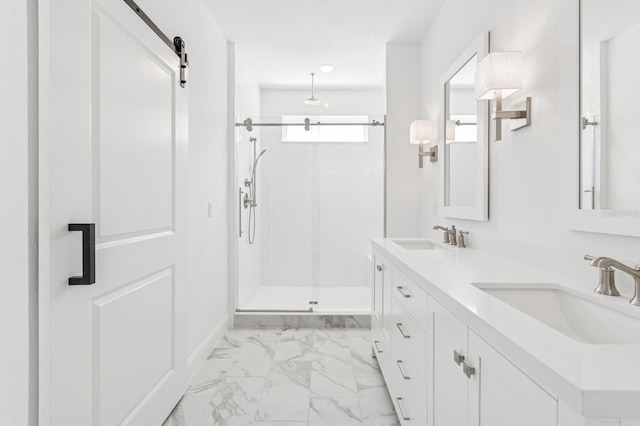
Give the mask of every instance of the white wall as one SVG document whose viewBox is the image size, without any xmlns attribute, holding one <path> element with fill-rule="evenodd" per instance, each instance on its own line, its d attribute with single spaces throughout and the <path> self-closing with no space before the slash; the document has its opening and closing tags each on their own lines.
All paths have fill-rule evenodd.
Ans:
<svg viewBox="0 0 640 426">
<path fill-rule="evenodd" d="M 249 188 L 244 186 L 244 179 L 251 179 L 251 170 L 253 162 L 253 144 L 249 138 L 256 137 L 256 153 L 259 154 L 262 140 L 260 127 L 253 128 L 251 132 L 242 127 L 236 127 L 234 131 L 232 142 L 234 154 L 230 160 L 235 174 L 233 178 L 234 184 L 231 189 L 233 204 L 234 227 L 231 231 L 232 242 L 231 247 L 236 247 L 237 261 L 234 265 L 236 275 L 235 280 L 239 284 L 235 290 L 237 297 L 237 306 L 243 308 L 255 292 L 259 284 L 261 256 L 261 247 L 259 243 L 249 244 L 249 209 L 241 208 L 241 220 L 238 215 L 238 188 L 242 189 L 243 193 L 249 193 Z M 234 121 L 242 121 L 250 117 L 255 121 L 259 120 L 261 107 L 260 103 L 261 95 L 260 88 L 250 68 L 246 66 L 241 52 L 236 45 L 230 43 L 230 51 L 233 55 L 233 98 L 232 107 L 235 114 Z M 243 232 L 242 236 L 239 235 L 240 224 Z M 257 215 L 253 220 L 260 221 L 260 217 Z"/>
<path fill-rule="evenodd" d="M 213 18 L 210 11 L 202 0 L 168 0 L 161 2 L 150 0 L 141 0 L 137 3 L 166 34 L 179 35 L 185 40 L 189 61 L 188 79 L 189 101 L 189 172 L 188 239 L 188 350 L 191 371 L 211 343 L 212 333 L 225 325 L 228 318 L 228 237 L 229 227 L 228 202 L 228 119 L 228 89 L 227 42 Z M 209 216 L 209 202 L 212 208 Z"/>
<path fill-rule="evenodd" d="M 200 0 L 175 1 L 185 9 L 180 20 L 180 28 L 176 30 L 187 42 L 190 63 L 189 76 L 189 190 L 188 254 L 189 282 L 188 318 L 189 324 L 188 347 L 191 363 L 196 362 L 197 351 L 217 328 L 224 325 L 229 313 L 227 299 L 229 277 L 228 264 L 228 236 L 231 226 L 228 220 L 228 206 L 230 202 L 228 191 L 228 152 L 231 147 L 229 143 L 228 122 L 232 117 L 228 110 L 227 41 L 217 26 L 204 2 Z"/>
<path fill-rule="evenodd" d="M 37 285 L 37 188 L 37 20 L 35 7 L 32 2 L 4 1 L 0 3 L 0 36 L 6 45 L 0 59 L 0 127 L 1 131 L 0 178 L 0 278 L 0 341 L 2 345 L 0 352 L 0 410 L 3 424 L 20 425 L 37 425 L 36 403 L 37 399 L 37 329 L 37 296 L 35 292 Z"/>
<path fill-rule="evenodd" d="M 606 114 L 608 121 L 608 131 L 602 143 L 605 150 L 602 173 L 604 182 L 601 195 L 605 201 L 602 208 L 617 209 L 640 209 L 640 203 L 640 169 L 638 162 L 640 155 L 640 143 L 638 143 L 638 116 L 637 95 L 640 91 L 640 82 L 637 71 L 640 67 L 640 55 L 636 53 L 640 34 L 640 24 L 628 29 L 607 42 L 606 55 L 603 61 L 607 71 L 602 89 L 606 96 L 608 107 Z M 636 184 L 629 185 L 630 181 Z"/>
<path fill-rule="evenodd" d="M 386 217 L 387 227 L 386 237 L 415 237 L 420 223 L 420 170 L 418 166 L 418 146 L 409 144 L 409 127 L 411 122 L 418 119 L 429 119 L 430 117 L 421 115 L 419 109 L 419 87 L 420 78 L 419 59 L 419 46 L 412 44 L 387 44 L 386 50 L 385 96 L 386 100 L 387 185 L 386 191 L 387 205 Z M 429 167 L 429 160 L 425 159 L 425 166 Z"/>
<path fill-rule="evenodd" d="M 597 271 L 582 260 L 584 253 L 613 256 L 629 262 L 637 261 L 639 238 L 595 234 L 571 231 L 563 218 L 577 196 L 573 177 L 567 175 L 567 164 L 575 161 L 578 141 L 563 136 L 573 134 L 578 116 L 576 90 L 567 90 L 577 84 L 577 64 L 567 67 L 566 61 L 577 57 L 577 1 L 542 0 L 534 2 L 523 0 L 501 1 L 447 0 L 429 29 L 420 48 L 420 107 L 422 115 L 435 119 L 443 119 L 439 83 L 443 73 L 464 49 L 483 31 L 491 30 L 492 51 L 519 50 L 524 52 L 524 89 L 512 97 L 516 102 L 526 96 L 533 96 L 533 111 L 532 126 L 512 133 L 505 127 L 502 141 L 490 143 L 490 220 L 486 222 L 467 221 L 431 215 L 436 198 L 433 185 L 441 185 L 439 170 L 441 163 L 427 167 L 421 172 L 421 209 L 420 234 L 440 238 L 440 234 L 430 230 L 433 224 L 449 225 L 454 222 L 460 229 L 470 229 L 469 246 L 490 250 L 515 259 L 584 280 L 586 286 L 594 286 L 597 280 Z M 630 281 L 618 273 L 619 282 L 626 293 L 630 293 Z M 510 108 L 511 98 L 507 98 L 505 108 Z"/>
<path fill-rule="evenodd" d="M 265 285 L 310 286 L 332 287 L 368 285 L 370 238 L 383 235 L 384 128 L 368 127 L 369 143 L 304 143 L 282 142 L 282 127 L 262 129 L 262 146 L 268 149 L 259 166 L 260 178 L 258 208 L 257 212 L 261 218 L 256 240 L 262 247 L 261 283 Z M 309 96 L 308 90 L 262 89 L 262 112 L 266 120 L 279 122 L 283 115 L 368 115 L 371 119 L 382 120 L 384 102 L 382 90 L 369 89 L 317 90 L 315 95 L 322 100 L 321 106 L 307 106 L 302 101 Z"/>
</svg>

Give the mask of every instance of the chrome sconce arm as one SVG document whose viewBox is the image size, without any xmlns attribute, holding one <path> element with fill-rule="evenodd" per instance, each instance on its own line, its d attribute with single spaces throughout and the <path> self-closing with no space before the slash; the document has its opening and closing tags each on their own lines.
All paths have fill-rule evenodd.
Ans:
<svg viewBox="0 0 640 426">
<path fill-rule="evenodd" d="M 525 120 L 521 123 L 511 127 L 512 131 L 531 125 L 531 97 L 527 97 L 525 103 L 525 110 L 505 111 L 502 109 L 503 97 L 498 97 L 495 101 L 495 111 L 492 118 L 495 122 L 495 140 L 498 141 L 502 140 L 502 119 L 515 120 Z"/>
<path fill-rule="evenodd" d="M 429 147 L 429 151 L 424 149 L 424 144 L 437 140 L 436 133 L 436 123 L 428 120 L 414 120 L 410 126 L 410 144 L 419 144 L 419 150 L 418 154 L 419 160 L 419 168 L 423 168 L 424 163 L 423 158 L 425 157 L 429 157 L 431 162 L 437 162 L 438 158 L 438 145 L 436 143 Z"/>
<path fill-rule="evenodd" d="M 421 144 L 419 144 L 419 150 L 418 154 L 419 158 L 419 168 L 423 168 L 423 159 L 424 157 L 428 157 L 430 158 L 430 162 L 437 162 L 438 158 L 438 146 L 437 144 L 430 147 L 428 151 L 424 151 L 424 146 L 421 142 Z"/>
</svg>

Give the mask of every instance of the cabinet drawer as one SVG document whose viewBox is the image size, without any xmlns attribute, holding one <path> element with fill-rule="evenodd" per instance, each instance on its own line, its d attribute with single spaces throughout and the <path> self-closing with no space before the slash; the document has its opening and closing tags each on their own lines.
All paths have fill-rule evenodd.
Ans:
<svg viewBox="0 0 640 426">
<path fill-rule="evenodd" d="M 396 409 L 397 415 L 402 425 L 417 425 L 422 426 L 427 425 L 427 390 L 425 385 L 418 377 L 408 381 L 401 386 L 397 386 L 392 397 L 394 405 Z"/>
<path fill-rule="evenodd" d="M 392 302 L 392 317 L 393 321 L 392 340 L 392 354 L 395 360 L 404 358 L 410 359 L 419 375 L 422 379 L 426 379 L 427 351 L 427 342 L 425 337 L 415 322 L 406 312 L 395 299 Z"/>
<path fill-rule="evenodd" d="M 420 286 L 394 266 L 393 279 L 391 280 L 392 286 L 392 294 L 415 321 L 422 331 L 426 333 L 428 320 L 427 307 L 427 294 Z"/>
</svg>

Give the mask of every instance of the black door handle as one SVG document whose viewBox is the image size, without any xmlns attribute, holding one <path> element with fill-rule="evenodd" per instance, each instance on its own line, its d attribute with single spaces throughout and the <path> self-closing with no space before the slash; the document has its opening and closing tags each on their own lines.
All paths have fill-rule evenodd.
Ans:
<svg viewBox="0 0 640 426">
<path fill-rule="evenodd" d="M 76 223 L 68 225 L 68 231 L 82 231 L 82 241 L 83 275 L 80 277 L 69 277 L 69 285 L 89 285 L 95 283 L 95 224 L 81 224 Z"/>
</svg>

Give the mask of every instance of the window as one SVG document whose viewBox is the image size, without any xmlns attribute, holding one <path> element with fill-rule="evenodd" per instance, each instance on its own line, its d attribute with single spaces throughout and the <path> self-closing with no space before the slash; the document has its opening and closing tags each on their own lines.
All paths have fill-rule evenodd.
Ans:
<svg viewBox="0 0 640 426">
<path fill-rule="evenodd" d="M 282 117 L 282 123 L 297 123 L 304 124 L 305 118 L 309 118 L 310 123 L 315 123 L 320 122 L 324 124 L 322 125 L 311 125 L 307 131 L 304 125 L 282 127 L 282 138 L 283 142 L 314 142 L 337 143 L 361 143 L 368 142 L 368 125 L 369 117 L 365 115 L 321 115 L 315 116 L 287 115 Z M 363 123 L 363 125 L 338 125 L 334 126 L 328 125 L 324 125 L 330 123 Z"/>
<path fill-rule="evenodd" d="M 455 115 L 451 114 L 450 119 L 456 123 L 455 130 L 455 140 L 451 141 L 447 141 L 447 143 L 456 142 L 477 142 L 477 115 Z"/>
</svg>

